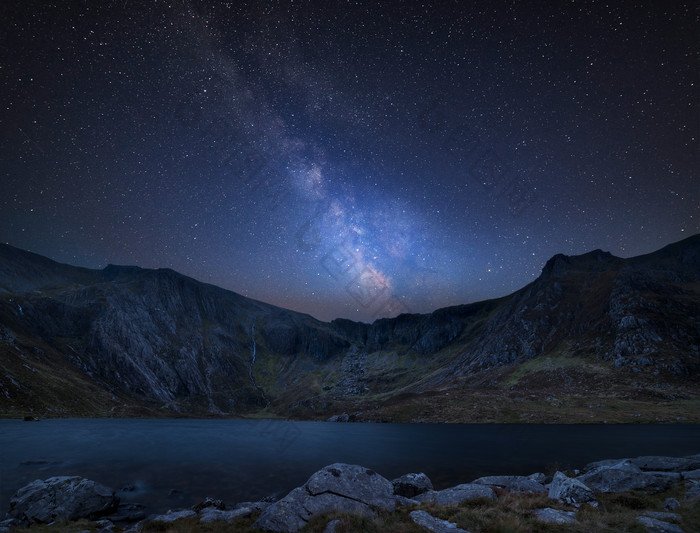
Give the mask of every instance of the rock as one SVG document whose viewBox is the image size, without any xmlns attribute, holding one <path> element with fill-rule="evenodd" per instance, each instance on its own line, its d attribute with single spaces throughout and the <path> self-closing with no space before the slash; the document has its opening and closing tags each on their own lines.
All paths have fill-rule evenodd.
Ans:
<svg viewBox="0 0 700 533">
<path fill-rule="evenodd" d="M 496 497 L 494 490 L 487 486 L 476 484 L 462 484 L 457 486 L 439 491 L 429 491 L 414 497 L 420 502 L 430 502 L 439 505 L 454 506 L 471 499 L 482 498 L 495 499 Z"/>
<path fill-rule="evenodd" d="M 144 505 L 136 503 L 122 504 L 120 503 L 114 514 L 109 515 L 104 518 L 106 518 L 113 522 L 135 522 L 142 520 L 146 517 Z"/>
<path fill-rule="evenodd" d="M 557 499 L 566 503 L 577 504 L 596 502 L 595 494 L 591 489 L 582 482 L 577 479 L 569 478 L 561 472 L 556 472 L 552 482 L 549 488 L 548 495 L 550 498 Z"/>
<path fill-rule="evenodd" d="M 343 413 L 343 414 L 331 416 L 328 420 L 328 422 L 344 422 L 342 423 L 350 422 L 350 415 L 346 413 Z"/>
<path fill-rule="evenodd" d="M 236 518 L 250 515 L 254 511 L 250 508 L 244 507 L 232 510 L 221 510 L 214 507 L 206 507 L 199 515 L 199 521 L 203 523 L 218 521 L 232 522 Z"/>
<path fill-rule="evenodd" d="M 25 524 L 42 523 L 48 523 L 56 521 L 73 521 L 82 518 L 94 519 L 113 512 L 119 504 L 119 500 L 115 495 L 115 491 L 93 481 L 80 477 L 61 476 L 50 478 L 46 480 L 36 480 L 17 491 L 10 501 L 10 510 L 7 518 L 14 518 Z"/>
<path fill-rule="evenodd" d="M 0 521 L 0 533 L 10 533 L 23 525 L 17 519 L 7 519 Z"/>
<path fill-rule="evenodd" d="M 536 494 L 543 493 L 547 492 L 547 491 L 542 484 L 533 480 L 529 479 L 520 479 L 522 480 L 517 480 L 509 484 L 504 487 L 508 492 L 515 493 L 527 493 Z"/>
<path fill-rule="evenodd" d="M 166 514 L 158 515 L 153 515 L 148 518 L 148 522 L 159 522 L 168 523 L 173 522 L 180 519 L 189 518 L 197 515 L 197 513 L 191 510 L 185 510 L 175 511 L 169 510 Z"/>
<path fill-rule="evenodd" d="M 696 470 L 683 471 L 681 474 L 683 479 L 696 480 L 700 480 L 700 469 L 694 469 Z"/>
<path fill-rule="evenodd" d="M 504 487 L 512 482 L 520 480 L 526 478 L 523 476 L 512 476 L 503 475 L 499 476 L 489 476 L 481 477 L 473 481 L 471 483 L 492 486 Z"/>
<path fill-rule="evenodd" d="M 640 516 L 635 519 L 642 524 L 650 533 L 684 533 L 682 529 L 677 525 L 660 520 L 645 516 Z"/>
<path fill-rule="evenodd" d="M 693 484 L 688 491 L 686 491 L 684 498 L 686 502 L 694 502 L 700 500 L 700 484 Z"/>
<path fill-rule="evenodd" d="M 406 498 L 406 497 L 398 495 L 395 495 L 395 499 L 397 507 L 398 506 L 406 507 L 413 506 L 417 506 L 421 504 L 419 503 L 422 503 L 415 499 Z"/>
<path fill-rule="evenodd" d="M 309 493 L 313 496 L 330 493 L 362 502 L 373 507 L 377 507 L 389 511 L 394 511 L 395 503 L 392 484 L 382 476 L 373 471 L 357 465 L 351 465 L 336 463 L 326 467 L 312 475 L 305 485 Z"/>
<path fill-rule="evenodd" d="M 371 516 L 373 512 L 370 506 L 361 502 L 328 493 L 314 496 L 309 493 L 305 485 L 294 489 L 286 496 L 266 509 L 256 521 L 253 526 L 262 530 L 286 533 L 295 532 L 302 528 L 313 515 L 336 510 L 356 514 Z"/>
<path fill-rule="evenodd" d="M 576 513 L 571 511 L 566 511 L 549 508 L 535 509 L 534 512 L 539 520 L 545 522 L 557 524 L 577 524 Z"/>
<path fill-rule="evenodd" d="M 663 507 L 665 511 L 674 511 L 680 508 L 680 503 L 677 499 L 673 498 L 667 498 L 664 502 L 664 503 Z"/>
<path fill-rule="evenodd" d="M 234 506 L 234 510 L 236 509 L 247 508 L 251 510 L 251 512 L 257 512 L 261 513 L 269 507 L 274 502 L 262 501 L 258 501 L 254 502 L 243 502 L 239 503 Z"/>
<path fill-rule="evenodd" d="M 694 457 L 675 457 L 653 456 L 642 456 L 628 460 L 633 464 L 637 466 L 642 470 L 649 471 L 680 472 L 689 470 L 700 469 L 700 458 Z"/>
<path fill-rule="evenodd" d="M 112 533 L 114 526 L 114 524 L 109 520 L 100 520 L 96 522 L 96 524 L 99 528 L 98 533 Z"/>
<path fill-rule="evenodd" d="M 412 498 L 418 495 L 434 489 L 433 484 L 426 474 L 422 473 L 410 473 L 393 480 L 392 479 L 393 491 L 394 494 L 408 498 Z"/>
<path fill-rule="evenodd" d="M 601 465 L 576 478 L 593 489 L 602 492 L 622 492 L 634 490 L 638 490 L 650 493 L 662 492 L 681 480 L 680 473 L 643 471 L 630 461 L 623 461 L 615 464 Z"/>
<path fill-rule="evenodd" d="M 341 521 L 337 519 L 329 522 L 326 526 L 323 531 L 323 533 L 336 533 L 336 531 L 341 522 Z"/>
<path fill-rule="evenodd" d="M 472 483 L 499 487 L 514 493 L 542 493 L 547 492 L 542 483 L 545 478 L 544 474 L 533 474 L 533 476 L 487 476 L 476 479 Z M 542 479 L 542 482 L 536 480 Z"/>
<path fill-rule="evenodd" d="M 429 530 L 434 533 L 468 533 L 468 532 L 456 526 L 456 524 L 448 521 L 439 519 L 422 510 L 417 510 L 410 513 L 411 519 L 417 524 Z"/>
<path fill-rule="evenodd" d="M 629 462 L 644 471 L 651 471 L 680 472 L 697 469 L 700 469 L 700 456 L 679 457 L 651 456 L 642 456 L 634 458 L 622 459 L 608 459 L 587 464 L 583 469 L 585 473 L 589 472 L 602 466 L 610 466 L 624 462 Z"/>
<path fill-rule="evenodd" d="M 295 488 L 285 497 L 265 509 L 253 526 L 267 531 L 286 532 L 296 532 L 313 516 L 331 511 L 337 511 L 374 516 L 373 507 L 394 512 L 396 503 L 391 482 L 375 472 L 360 466 L 336 463 L 325 467 L 312 475 L 302 487 Z"/>
<path fill-rule="evenodd" d="M 546 480 L 546 475 L 543 473 L 535 473 L 528 476 L 527 477 L 527 478 L 543 485 L 545 484 Z"/>
<path fill-rule="evenodd" d="M 226 507 L 222 500 L 215 499 L 207 497 L 203 501 L 199 503 L 192 507 L 192 510 L 199 514 L 202 511 L 207 508 L 213 508 L 217 510 L 225 510 Z"/>
<path fill-rule="evenodd" d="M 617 464 L 626 461 L 630 460 L 626 458 L 621 459 L 607 459 L 589 463 L 584 466 L 583 471 L 585 473 L 598 468 L 602 466 L 609 466 Z"/>
<path fill-rule="evenodd" d="M 679 523 L 682 521 L 682 517 L 678 513 L 664 512 L 644 511 L 644 515 L 658 520 L 675 523 Z"/>
</svg>

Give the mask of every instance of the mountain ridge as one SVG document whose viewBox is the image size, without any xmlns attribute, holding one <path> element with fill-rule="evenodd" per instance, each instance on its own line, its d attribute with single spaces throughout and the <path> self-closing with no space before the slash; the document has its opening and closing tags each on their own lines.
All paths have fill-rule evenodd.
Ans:
<svg viewBox="0 0 700 533">
<path fill-rule="evenodd" d="M 482 419 L 462 409 L 478 393 L 510 406 L 510 397 L 552 373 L 535 367 L 542 358 L 551 358 L 561 373 L 589 372 L 592 382 L 604 375 L 620 383 L 615 399 L 639 403 L 639 391 L 653 391 L 655 379 L 691 403 L 697 400 L 691 391 L 698 377 L 700 235 L 695 235 L 649 254 L 623 259 L 597 249 L 577 256 L 556 255 L 546 262 L 539 277 L 518 291 L 499 298 L 443 308 L 424 314 L 404 314 L 367 323 L 341 319 L 323 322 L 309 315 L 267 304 L 166 269 L 110 265 L 101 270 L 73 267 L 6 245 L 0 245 L 0 415 L 31 411 L 54 416 L 131 414 L 213 416 L 287 416 L 318 419 L 339 410 L 355 412 L 358 419 L 438 420 L 477 421 Z M 422 415 L 418 404 L 451 392 L 454 403 L 439 402 Z M 566 397 L 587 398 L 593 394 L 572 387 Z M 532 391 L 562 386 L 550 379 Z M 648 384 L 634 387 L 637 375 L 647 376 Z M 517 421 L 531 413 L 517 412 Z"/>
</svg>

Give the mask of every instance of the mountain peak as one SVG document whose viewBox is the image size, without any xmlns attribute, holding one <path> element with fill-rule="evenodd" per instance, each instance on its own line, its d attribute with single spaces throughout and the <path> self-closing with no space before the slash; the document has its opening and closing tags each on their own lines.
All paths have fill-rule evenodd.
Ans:
<svg viewBox="0 0 700 533">
<path fill-rule="evenodd" d="M 573 255 L 557 254 L 548 260 L 542 270 L 541 278 L 557 278 L 562 276 L 568 272 L 574 270 L 588 270 L 597 271 L 607 269 L 619 262 L 624 260 L 613 255 L 609 252 L 598 249 L 579 255 Z"/>
</svg>

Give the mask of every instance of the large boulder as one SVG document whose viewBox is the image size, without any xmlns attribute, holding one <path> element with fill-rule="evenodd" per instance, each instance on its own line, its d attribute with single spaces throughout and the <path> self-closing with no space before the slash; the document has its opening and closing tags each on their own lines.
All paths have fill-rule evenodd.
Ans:
<svg viewBox="0 0 700 533">
<path fill-rule="evenodd" d="M 577 479 L 570 478 L 561 472 L 556 472 L 549 488 L 548 495 L 551 498 L 560 500 L 560 501 L 572 504 L 597 503 L 594 492 L 586 485 Z"/>
<path fill-rule="evenodd" d="M 488 486 L 476 484 L 463 484 L 439 491 L 428 491 L 413 498 L 421 503 L 426 502 L 447 506 L 456 506 L 467 500 L 481 498 L 496 499 L 496 493 Z"/>
<path fill-rule="evenodd" d="M 312 475 L 302 487 L 295 488 L 286 496 L 265 509 L 253 526 L 263 530 L 289 533 L 297 531 L 305 525 L 312 516 L 332 511 L 339 511 L 372 516 L 375 508 L 394 512 L 396 505 L 391 482 L 375 472 L 360 466 L 336 463 L 325 467 Z"/>
<path fill-rule="evenodd" d="M 418 495 L 434 489 L 433 484 L 426 474 L 422 473 L 409 473 L 393 480 L 392 479 L 393 490 L 395 495 L 402 496 L 408 498 L 412 498 Z"/>
<path fill-rule="evenodd" d="M 12 518 L 26 524 L 72 521 L 82 518 L 94 519 L 112 512 L 118 508 L 119 498 L 115 496 L 115 491 L 93 481 L 77 476 L 62 476 L 41 480 L 37 480 L 18 490 L 10 501 L 10 509 L 8 513 L 8 518 Z"/>
<path fill-rule="evenodd" d="M 662 492 L 681 480 L 681 474 L 672 472 L 644 471 L 630 461 L 626 460 L 615 464 L 601 465 L 578 477 L 577 479 L 594 490 L 605 493 L 638 490 L 651 493 Z"/>
</svg>

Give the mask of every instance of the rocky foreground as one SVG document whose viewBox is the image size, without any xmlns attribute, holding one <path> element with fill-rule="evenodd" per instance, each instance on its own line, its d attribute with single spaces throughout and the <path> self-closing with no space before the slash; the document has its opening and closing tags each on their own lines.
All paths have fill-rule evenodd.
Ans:
<svg viewBox="0 0 700 533">
<path fill-rule="evenodd" d="M 611 502 L 611 495 L 624 495 L 630 501 L 651 503 L 655 501 L 646 496 L 674 490 L 678 497 L 661 500 L 662 509 L 644 509 L 636 502 L 632 530 L 656 533 L 697 532 L 698 522 L 686 523 L 682 515 L 700 517 L 700 454 L 684 457 L 647 456 L 627 459 L 604 460 L 586 465 L 582 471 L 556 472 L 552 477 L 539 472 L 528 476 L 488 476 L 442 490 L 435 490 L 430 479 L 424 473 L 410 473 L 391 481 L 363 466 L 338 463 L 327 466 L 313 474 L 306 483 L 275 502 L 260 501 L 239 503 L 229 508 L 222 501 L 209 498 L 191 509 L 170 511 L 145 518 L 133 504 L 121 506 L 115 491 L 93 481 L 79 477 L 56 477 L 35 481 L 18 490 L 12 499 L 6 519 L 0 523 L 0 533 L 30 528 L 40 524 L 53 524 L 58 532 L 69 523 L 84 519 L 91 520 L 87 530 L 101 533 L 163 531 L 162 524 L 188 521 L 190 532 L 193 524 L 220 523 L 224 527 L 219 531 L 238 531 L 237 520 L 248 516 L 246 531 L 284 532 L 315 531 L 324 516 L 331 516 L 321 526 L 324 533 L 358 530 L 344 521 L 357 517 L 369 518 L 403 513 L 410 518 L 412 531 L 430 531 L 436 533 L 465 533 L 459 524 L 436 516 L 467 505 L 471 502 L 486 502 L 501 499 L 514 503 L 513 495 L 532 496 L 531 501 L 543 503 L 540 507 L 523 510 L 527 517 L 545 525 L 554 523 L 559 531 L 583 531 L 578 517 L 597 512 L 601 501 Z M 695 510 L 695 514 L 687 514 L 688 509 Z"/>
</svg>

